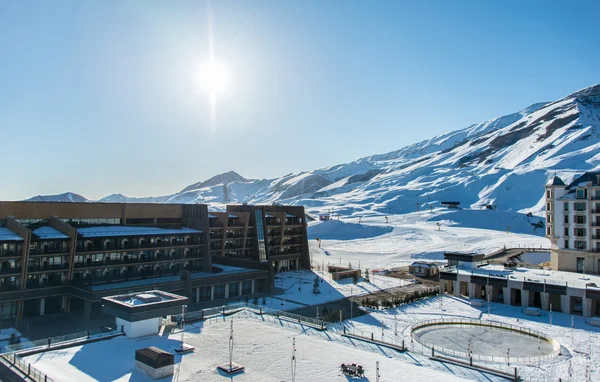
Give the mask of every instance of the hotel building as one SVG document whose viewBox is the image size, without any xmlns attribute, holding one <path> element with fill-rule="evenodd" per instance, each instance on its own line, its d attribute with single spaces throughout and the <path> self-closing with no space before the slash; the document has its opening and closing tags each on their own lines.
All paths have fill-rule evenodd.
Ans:
<svg viewBox="0 0 600 382">
<path fill-rule="evenodd" d="M 600 172 L 588 172 L 577 178 L 567 186 L 560 178 L 555 176 L 545 188 L 546 210 L 546 235 L 552 243 L 551 262 L 554 269 L 584 273 L 600 273 Z"/>
<path fill-rule="evenodd" d="M 56 202 L 0 202 L 0 321 L 3 326 L 18 318 L 62 312 L 79 312 L 88 319 L 101 311 L 101 298 L 110 295 L 146 290 L 150 288 L 187 296 L 192 304 L 202 307 L 272 291 L 274 273 L 285 270 L 310 267 L 304 207 L 229 205 L 225 212 L 209 212 L 206 205 L 196 204 L 60 203 Z"/>
</svg>

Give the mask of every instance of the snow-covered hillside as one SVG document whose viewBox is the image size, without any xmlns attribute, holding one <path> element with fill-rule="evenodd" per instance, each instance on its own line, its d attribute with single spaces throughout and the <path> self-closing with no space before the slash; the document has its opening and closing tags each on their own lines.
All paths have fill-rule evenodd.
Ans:
<svg viewBox="0 0 600 382">
<path fill-rule="evenodd" d="M 553 102 L 534 104 L 517 113 L 493 119 L 417 143 L 389 153 L 371 156 L 347 163 L 321 169 L 286 175 L 275 179 L 249 180 L 232 171 L 189 186 L 180 192 L 165 196 L 142 198 L 131 198 L 118 194 L 104 198 L 99 201 L 111 202 L 206 203 L 217 209 L 228 203 L 281 203 L 307 206 L 309 213 L 316 213 L 334 208 L 339 214 L 361 216 L 404 213 L 420 208 L 437 207 L 441 201 L 459 201 L 463 207 L 482 208 L 489 204 L 496 204 L 498 209 L 526 213 L 540 214 L 543 210 L 543 185 L 555 173 L 567 182 L 577 174 L 600 168 L 600 85 L 595 85 Z"/>
</svg>

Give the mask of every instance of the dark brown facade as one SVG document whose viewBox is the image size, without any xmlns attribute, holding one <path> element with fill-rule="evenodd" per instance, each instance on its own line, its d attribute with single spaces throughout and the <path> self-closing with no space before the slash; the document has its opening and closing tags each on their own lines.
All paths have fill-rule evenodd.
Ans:
<svg viewBox="0 0 600 382">
<path fill-rule="evenodd" d="M 303 207 L 265 206 L 227 206 L 227 212 L 209 212 L 206 205 L 164 204 L 18 202 L 0 202 L 0 318 L 2 322 L 19 317 L 82 309 L 87 317 L 103 297 L 112 294 L 147 289 L 149 285 L 155 288 L 188 296 L 193 304 L 215 300 L 271 291 L 273 271 L 310 267 Z"/>
</svg>

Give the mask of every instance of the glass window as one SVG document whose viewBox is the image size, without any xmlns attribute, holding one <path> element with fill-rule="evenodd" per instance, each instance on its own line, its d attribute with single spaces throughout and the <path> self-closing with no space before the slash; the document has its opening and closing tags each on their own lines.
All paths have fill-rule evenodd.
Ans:
<svg viewBox="0 0 600 382">
<path fill-rule="evenodd" d="M 567 224 L 569 223 L 569 217 L 570 216 L 566 215 L 564 217 L 564 223 Z"/>
<path fill-rule="evenodd" d="M 239 296 L 239 284 L 238 282 L 234 282 L 229 284 L 229 297 Z"/>
<path fill-rule="evenodd" d="M 242 294 L 247 295 L 252 293 L 252 280 L 242 281 Z"/>
<path fill-rule="evenodd" d="M 584 198 L 585 196 L 585 190 L 583 189 L 577 189 L 576 192 L 576 197 L 579 198 Z"/>
<path fill-rule="evenodd" d="M 223 284 L 219 284 L 221 285 L 215 285 L 214 288 L 214 299 L 220 299 L 225 298 L 225 285 Z"/>
<path fill-rule="evenodd" d="M 582 273 L 584 270 L 585 265 L 584 264 L 584 258 L 580 257 L 578 257 L 576 261 L 576 264 L 577 272 Z"/>
<path fill-rule="evenodd" d="M 569 211 L 569 202 L 565 202 L 564 205 L 564 211 Z"/>
</svg>

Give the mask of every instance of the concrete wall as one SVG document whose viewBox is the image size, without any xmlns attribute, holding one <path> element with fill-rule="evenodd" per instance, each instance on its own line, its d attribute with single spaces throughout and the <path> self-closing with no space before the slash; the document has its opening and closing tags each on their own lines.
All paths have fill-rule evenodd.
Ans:
<svg viewBox="0 0 600 382">
<path fill-rule="evenodd" d="M 120 330 L 122 326 L 124 332 L 127 337 L 133 338 L 150 335 L 154 335 L 158 333 L 160 324 L 160 318 L 155 318 L 134 322 L 129 322 L 117 317 L 115 320 L 118 329 Z"/>
</svg>

